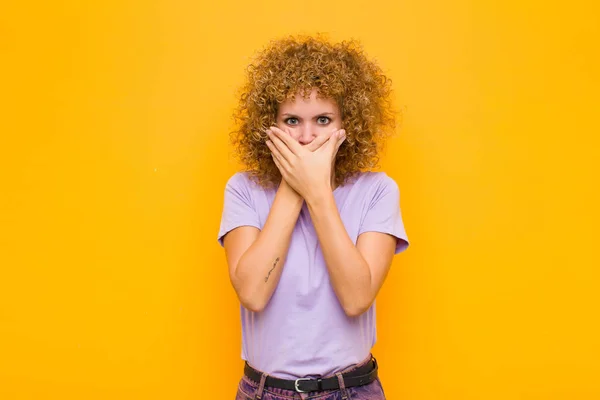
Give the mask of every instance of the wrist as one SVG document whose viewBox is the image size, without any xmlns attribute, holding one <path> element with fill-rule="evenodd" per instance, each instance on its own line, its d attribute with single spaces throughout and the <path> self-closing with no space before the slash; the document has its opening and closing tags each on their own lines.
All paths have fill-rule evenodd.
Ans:
<svg viewBox="0 0 600 400">
<path fill-rule="evenodd" d="M 333 196 L 333 192 L 330 186 L 324 185 L 318 188 L 316 187 L 309 193 L 307 195 L 305 199 L 307 203 L 311 207 L 320 206 L 329 201 L 334 200 Z"/>
<path fill-rule="evenodd" d="M 301 207 L 304 201 L 301 195 L 296 192 L 287 182 L 283 177 L 277 191 L 278 195 L 287 199 L 297 205 Z"/>
</svg>

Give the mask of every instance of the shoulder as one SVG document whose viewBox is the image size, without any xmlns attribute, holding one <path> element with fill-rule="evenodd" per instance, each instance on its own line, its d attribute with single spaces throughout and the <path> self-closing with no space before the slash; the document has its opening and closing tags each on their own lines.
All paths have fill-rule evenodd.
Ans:
<svg viewBox="0 0 600 400">
<path fill-rule="evenodd" d="M 362 172 L 355 178 L 351 191 L 355 193 L 367 206 L 369 210 L 379 204 L 395 204 L 399 202 L 400 194 L 398 185 L 394 179 L 385 172 L 381 172 L 365 171 L 367 172 Z"/>
<path fill-rule="evenodd" d="M 260 186 L 255 182 L 252 179 L 249 173 L 244 171 L 234 173 L 227 181 L 226 184 L 226 188 L 236 189 L 241 190 L 249 191 L 256 190 L 261 190 Z"/>
<path fill-rule="evenodd" d="M 249 203 L 255 204 L 257 207 L 274 196 L 276 189 L 268 189 L 263 187 L 255 180 L 253 178 L 249 172 L 241 171 L 233 174 L 227 181 L 225 188 L 225 197 L 231 197 L 231 196 L 244 199 Z"/>
<path fill-rule="evenodd" d="M 250 186 L 251 182 L 247 174 L 243 172 L 238 172 L 230 176 L 225 185 L 225 199 L 226 203 L 229 201 L 233 201 L 233 199 L 241 199 L 248 203 L 252 197 Z"/>
<path fill-rule="evenodd" d="M 234 187 L 243 186 L 248 186 L 250 179 L 247 172 L 237 172 L 230 176 L 227 181 L 226 186 L 236 186 Z"/>
<path fill-rule="evenodd" d="M 376 192 L 382 191 L 386 192 L 391 191 L 397 191 L 399 190 L 397 182 L 385 172 L 379 171 L 380 172 L 369 171 L 360 173 L 353 184 L 355 186 L 361 190 L 368 190 L 370 189 Z"/>
</svg>

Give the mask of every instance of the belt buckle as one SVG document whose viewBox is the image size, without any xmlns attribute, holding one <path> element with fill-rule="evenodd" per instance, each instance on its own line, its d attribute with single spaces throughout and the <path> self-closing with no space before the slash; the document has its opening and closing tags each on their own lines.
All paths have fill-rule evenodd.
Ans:
<svg viewBox="0 0 600 400">
<path fill-rule="evenodd" d="M 310 378 L 298 378 L 300 379 L 296 379 L 294 383 L 295 390 L 300 393 L 307 393 L 307 391 L 305 391 L 301 390 L 298 386 L 298 382 L 301 381 L 309 381 L 312 379 Z"/>
</svg>

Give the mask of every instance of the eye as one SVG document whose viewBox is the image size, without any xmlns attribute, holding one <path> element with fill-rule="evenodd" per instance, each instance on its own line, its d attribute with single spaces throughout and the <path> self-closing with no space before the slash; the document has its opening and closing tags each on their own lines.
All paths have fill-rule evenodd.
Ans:
<svg viewBox="0 0 600 400">
<path fill-rule="evenodd" d="M 286 119 L 283 121 L 290 125 L 296 125 L 297 123 L 297 118 L 291 117 Z M 289 122 L 291 121 L 296 121 L 294 122 Z"/>
<path fill-rule="evenodd" d="M 317 121 L 319 122 L 325 120 L 325 121 L 321 123 L 323 124 L 328 124 L 326 123 L 330 122 L 330 118 L 329 117 L 321 116 L 319 117 L 318 117 Z"/>
</svg>

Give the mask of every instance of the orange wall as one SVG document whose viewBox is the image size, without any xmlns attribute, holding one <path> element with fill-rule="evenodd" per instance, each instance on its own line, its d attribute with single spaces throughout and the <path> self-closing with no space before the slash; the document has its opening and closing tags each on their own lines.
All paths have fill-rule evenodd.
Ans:
<svg viewBox="0 0 600 400">
<path fill-rule="evenodd" d="M 0 163 L 0 399 L 208 399 L 205 376 L 220 371 L 211 380 L 224 391 L 210 398 L 233 398 L 242 369 L 237 301 L 227 277 L 224 255 L 216 240 L 225 182 L 237 167 L 227 159 L 230 115 L 248 56 L 270 39 L 285 33 L 327 31 L 335 39 L 357 37 L 393 78 L 398 103 L 406 106 L 402 134 L 390 143 L 382 167 L 400 183 L 405 221 L 413 246 L 397 258 L 379 299 L 379 342 L 374 350 L 382 368 L 381 374 L 389 399 L 431 400 L 584 399 L 600 398 L 599 260 L 598 253 L 598 138 L 599 14 L 594 2 L 503 1 L 398 1 L 385 4 L 353 1 L 245 2 L 123 1 L 24 2 L 3 6 L 0 15 L 1 138 Z"/>
</svg>

